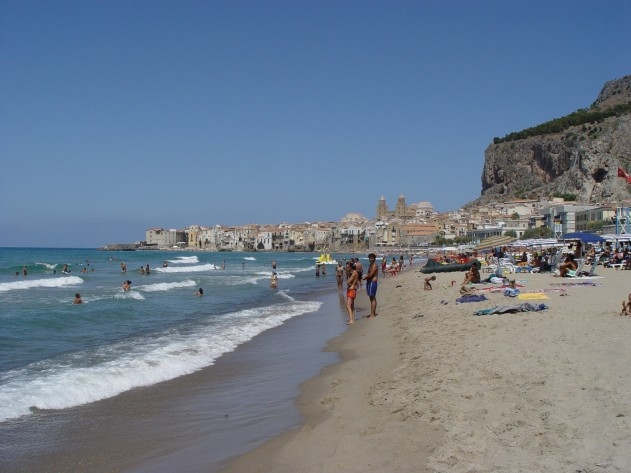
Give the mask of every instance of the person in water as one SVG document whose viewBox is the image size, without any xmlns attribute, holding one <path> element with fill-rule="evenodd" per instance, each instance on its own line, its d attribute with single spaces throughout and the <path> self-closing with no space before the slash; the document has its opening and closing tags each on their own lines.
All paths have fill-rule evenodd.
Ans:
<svg viewBox="0 0 631 473">
<path fill-rule="evenodd" d="M 81 297 L 80 293 L 76 293 L 75 296 L 73 303 L 74 304 L 82 304 L 83 302 L 81 298 Z"/>
<path fill-rule="evenodd" d="M 124 292 L 130 291 L 132 282 L 130 280 L 126 280 L 123 284 L 123 286 L 122 287 Z"/>
<path fill-rule="evenodd" d="M 199 297 L 203 296 L 204 294 L 203 288 L 200 287 L 196 293 L 194 294 L 197 295 Z"/>
</svg>

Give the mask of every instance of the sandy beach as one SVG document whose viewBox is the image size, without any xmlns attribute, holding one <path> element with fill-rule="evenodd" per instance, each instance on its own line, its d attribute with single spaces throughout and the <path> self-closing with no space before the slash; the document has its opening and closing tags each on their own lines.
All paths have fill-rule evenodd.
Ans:
<svg viewBox="0 0 631 473">
<path fill-rule="evenodd" d="M 414 267 L 395 277 L 379 279 L 377 319 L 362 319 L 328 347 L 341 353 L 342 361 L 325 369 L 319 376 L 303 384 L 298 404 L 305 421 L 302 427 L 283 434 L 251 452 L 233 460 L 223 472 L 364 472 L 368 471 L 427 472 L 521 472 L 546 471 L 597 472 L 631 472 L 631 436 L 628 425 L 631 414 L 631 366 L 628 360 L 631 318 L 619 316 L 621 301 L 629 296 L 631 272 L 599 268 L 595 279 L 567 279 L 545 274 L 514 273 L 520 292 L 548 298 L 523 300 L 506 297 L 500 292 L 478 291 L 488 299 L 478 302 L 456 303 L 464 273 L 438 274 L 432 291 L 423 291 L 423 275 Z M 474 316 L 476 310 L 523 303 L 547 304 L 548 310 Z M 357 303 L 360 317 L 368 313 L 368 297 L 361 291 Z"/>
</svg>

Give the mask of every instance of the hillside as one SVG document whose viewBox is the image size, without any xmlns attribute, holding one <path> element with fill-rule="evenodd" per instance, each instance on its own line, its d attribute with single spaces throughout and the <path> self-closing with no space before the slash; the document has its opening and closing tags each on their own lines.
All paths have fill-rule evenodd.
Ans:
<svg viewBox="0 0 631 473">
<path fill-rule="evenodd" d="M 485 151 L 481 197 L 473 204 L 482 204 L 494 201 L 518 198 L 533 198 L 552 197 L 555 193 L 575 195 L 579 203 L 610 203 L 629 199 L 631 195 L 631 185 L 617 176 L 618 166 L 631 173 L 631 75 L 606 83 L 594 103 L 588 109 L 581 109 L 569 115 L 523 131 L 510 134 L 503 138 L 497 138 Z"/>
</svg>

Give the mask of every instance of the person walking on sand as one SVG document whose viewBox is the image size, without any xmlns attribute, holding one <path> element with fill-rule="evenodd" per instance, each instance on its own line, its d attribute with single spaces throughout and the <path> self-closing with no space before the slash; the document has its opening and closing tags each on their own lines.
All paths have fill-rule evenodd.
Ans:
<svg viewBox="0 0 631 473">
<path fill-rule="evenodd" d="M 348 314 L 348 320 L 346 324 L 349 325 L 353 324 L 355 321 L 355 309 L 354 304 L 356 296 L 357 290 L 358 278 L 358 274 L 356 270 L 355 264 L 351 260 L 350 265 L 351 272 L 348 277 L 347 282 L 347 302 L 346 306 Z"/>
<path fill-rule="evenodd" d="M 378 267 L 376 263 L 376 256 L 373 252 L 368 255 L 369 265 L 367 273 L 364 278 L 366 281 L 366 292 L 369 297 L 370 301 L 370 313 L 366 318 L 372 318 L 376 317 L 376 313 L 377 303 L 376 297 L 378 281 Z"/>
</svg>

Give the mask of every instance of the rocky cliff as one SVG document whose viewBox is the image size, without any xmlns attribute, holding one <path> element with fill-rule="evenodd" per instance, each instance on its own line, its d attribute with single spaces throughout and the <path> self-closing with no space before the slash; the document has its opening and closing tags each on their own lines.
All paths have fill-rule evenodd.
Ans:
<svg viewBox="0 0 631 473">
<path fill-rule="evenodd" d="M 555 194 L 574 194 L 579 203 L 613 203 L 631 198 L 631 185 L 616 175 L 619 166 L 631 174 L 631 75 L 620 79 L 607 82 L 595 102 L 587 109 L 582 109 L 570 115 L 522 132 L 512 134 L 502 139 L 497 138 L 485 151 L 485 161 L 482 176 L 482 193 L 476 204 L 520 198 L 534 198 L 551 197 Z"/>
</svg>

